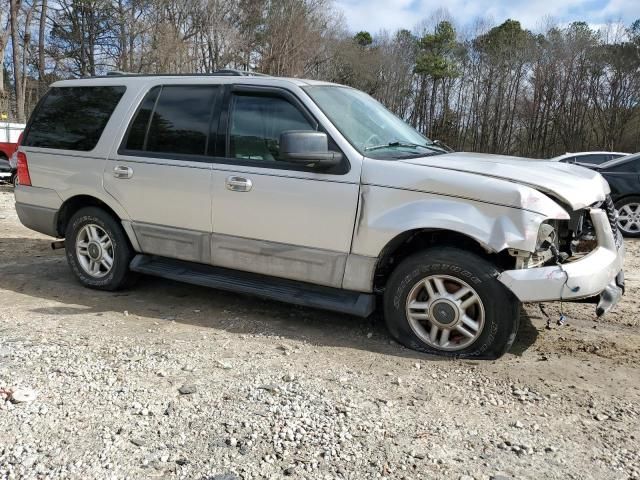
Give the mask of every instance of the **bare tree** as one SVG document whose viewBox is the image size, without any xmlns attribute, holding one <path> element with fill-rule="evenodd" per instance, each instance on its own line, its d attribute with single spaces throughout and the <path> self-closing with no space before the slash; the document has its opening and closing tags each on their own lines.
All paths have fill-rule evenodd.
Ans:
<svg viewBox="0 0 640 480">
<path fill-rule="evenodd" d="M 10 14 L 10 23 L 12 47 L 13 73 L 14 87 L 16 107 L 16 115 L 19 122 L 25 122 L 25 103 L 24 86 L 22 76 L 22 69 L 19 32 L 18 33 L 19 23 L 19 12 L 21 4 L 20 0 L 10 0 L 9 10 Z"/>
</svg>

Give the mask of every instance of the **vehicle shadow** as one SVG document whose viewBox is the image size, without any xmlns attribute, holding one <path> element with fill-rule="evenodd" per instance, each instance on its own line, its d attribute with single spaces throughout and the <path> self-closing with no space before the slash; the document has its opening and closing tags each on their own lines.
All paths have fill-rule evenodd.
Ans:
<svg viewBox="0 0 640 480">
<path fill-rule="evenodd" d="M 50 251 L 50 240 L 29 238 L 0 238 L 0 288 L 37 298 L 42 306 L 30 309 L 35 313 L 66 316 L 83 315 L 91 322 L 97 314 L 127 311 L 129 315 L 151 318 L 159 322 L 170 321 L 202 327 L 223 330 L 233 334 L 269 335 L 324 346 L 351 348 L 408 358 L 436 360 L 447 360 L 406 349 L 391 341 L 379 311 L 367 319 L 303 307 L 151 277 L 144 276 L 130 290 L 115 292 L 103 292 L 84 288 L 75 279 L 67 266 L 63 251 Z M 527 314 L 523 310 L 520 332 L 511 350 L 511 354 L 522 355 L 535 341 L 538 333 Z M 16 257 L 10 252 L 20 252 Z M 47 302 L 56 302 L 49 307 Z"/>
</svg>

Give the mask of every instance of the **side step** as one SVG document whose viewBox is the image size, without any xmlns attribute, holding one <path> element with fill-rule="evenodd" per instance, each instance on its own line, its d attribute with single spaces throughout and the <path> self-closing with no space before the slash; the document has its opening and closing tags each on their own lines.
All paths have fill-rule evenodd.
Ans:
<svg viewBox="0 0 640 480">
<path fill-rule="evenodd" d="M 139 254 L 135 256 L 130 265 L 132 271 L 197 285 L 228 291 L 253 295 L 258 297 L 364 317 L 369 316 L 375 309 L 375 295 L 327 287 L 273 277 L 166 258 Z"/>
</svg>

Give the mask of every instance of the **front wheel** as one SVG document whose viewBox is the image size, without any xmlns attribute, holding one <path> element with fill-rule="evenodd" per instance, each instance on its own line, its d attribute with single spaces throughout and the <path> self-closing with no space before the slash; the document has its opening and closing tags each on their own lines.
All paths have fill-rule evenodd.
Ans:
<svg viewBox="0 0 640 480">
<path fill-rule="evenodd" d="M 433 248 L 411 256 L 401 262 L 391 275 L 385 289 L 384 304 L 385 319 L 391 335 L 406 347 L 427 353 L 453 357 L 495 359 L 504 354 L 514 342 L 519 323 L 520 302 L 497 278 L 499 272 L 493 264 L 478 255 L 454 248 Z"/>
<path fill-rule="evenodd" d="M 133 278 L 132 274 L 129 270 L 129 264 L 133 255 L 133 251 L 123 229 L 117 220 L 104 210 L 94 207 L 88 207 L 80 210 L 72 216 L 66 229 L 65 246 L 68 263 L 76 276 L 85 287 L 103 290 L 115 290 L 127 286 Z"/>
<path fill-rule="evenodd" d="M 618 226 L 624 237 L 640 237 L 640 196 L 630 196 L 622 199 L 616 202 L 615 206 L 618 211 Z"/>
</svg>

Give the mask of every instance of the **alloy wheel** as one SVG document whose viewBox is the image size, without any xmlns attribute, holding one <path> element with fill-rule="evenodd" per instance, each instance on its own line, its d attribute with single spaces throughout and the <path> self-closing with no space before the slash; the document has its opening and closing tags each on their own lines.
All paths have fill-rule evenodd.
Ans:
<svg viewBox="0 0 640 480">
<path fill-rule="evenodd" d="M 418 281 L 407 295 L 406 313 L 409 324 L 416 335 L 423 341 L 435 349 L 446 351 L 455 351 L 464 349 L 476 341 L 481 334 L 485 323 L 485 311 L 483 303 L 477 292 L 467 283 L 455 277 L 446 275 L 432 275 Z"/>
<path fill-rule="evenodd" d="M 632 234 L 636 234 L 640 233 L 640 203 L 629 203 L 622 205 L 618 212 L 618 227 L 625 233 Z"/>
<path fill-rule="evenodd" d="M 88 224 L 81 228 L 76 238 L 76 252 L 79 263 L 85 272 L 89 275 L 95 278 L 101 278 L 107 275 L 111 271 L 114 261 L 114 249 L 112 241 L 107 232 L 101 227 L 95 224 Z"/>
</svg>

